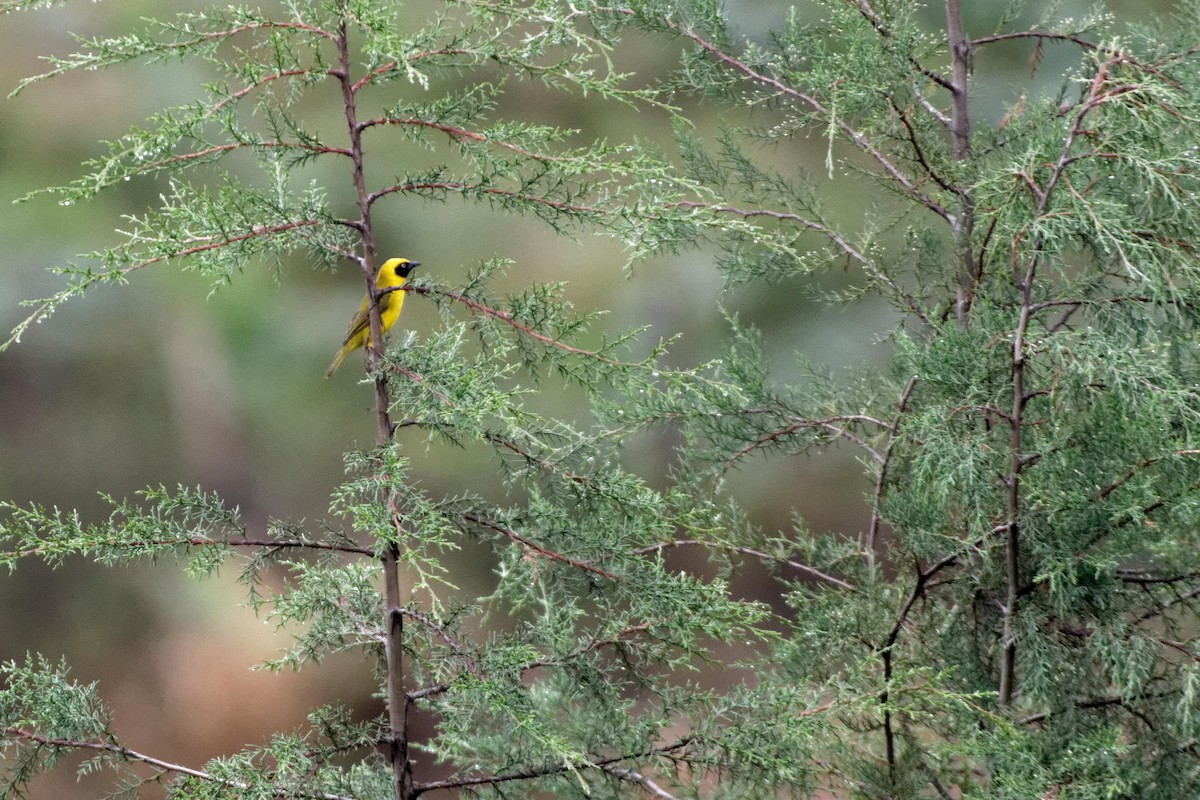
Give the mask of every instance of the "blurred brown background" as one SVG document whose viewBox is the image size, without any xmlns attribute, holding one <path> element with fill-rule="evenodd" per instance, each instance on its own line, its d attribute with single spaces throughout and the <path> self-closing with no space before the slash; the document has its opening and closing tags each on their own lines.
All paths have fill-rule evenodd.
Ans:
<svg viewBox="0 0 1200 800">
<path fill-rule="evenodd" d="M 27 333 L 21 344 L 0 355 L 0 498 L 77 509 L 93 520 L 109 513 L 98 492 L 124 497 L 149 484 L 200 486 L 221 492 L 258 534 L 269 518 L 316 522 L 328 518 L 329 493 L 342 477 L 342 452 L 374 440 L 370 390 L 356 383 L 357 356 L 328 382 L 321 375 L 363 290 L 350 265 L 334 274 L 312 268 L 298 256 L 276 278 L 269 264 L 246 263 L 244 273 L 210 298 L 208 280 L 165 264 L 137 272 L 127 287 L 94 289 Z M 78 681 L 98 681 L 125 745 L 191 766 L 266 740 L 272 731 L 300 726 L 312 706 L 338 701 L 368 714 L 376 708 L 367 664 L 347 655 L 297 674 L 274 675 L 249 669 L 289 642 L 244 607 L 233 563 L 215 581 L 190 582 L 174 561 L 111 570 L 75 558 L 56 571 L 30 560 L 0 580 L 0 659 L 23 658 L 28 651 L 68 660 Z M 806 300 L 799 285 L 726 287 L 709 254 L 698 252 L 641 263 L 627 276 L 618 245 L 585 232 L 572 242 L 535 223 L 477 206 L 400 199 L 377 206 L 382 253 L 408 255 L 451 284 L 481 260 L 502 256 L 516 262 L 501 288 L 519 289 L 532 281 L 563 280 L 580 309 L 610 309 L 602 324 L 614 329 L 650 324 L 647 342 L 682 331 L 671 360 L 683 366 L 714 357 L 723 332 L 717 302 L 762 329 L 781 383 L 793 378 L 795 353 L 834 368 L 884 360 L 892 313 L 879 301 L 829 309 Z M 23 315 L 18 300 L 50 294 L 62 283 L 45 269 L 115 243 L 122 218 L 152 205 L 163 186 L 151 179 L 133 180 L 89 203 L 61 207 L 47 195 L 14 205 L 18 196 L 78 176 L 80 162 L 105 152 L 99 140 L 114 139 L 155 111 L 189 101 L 211 75 L 194 63 L 80 73 L 35 86 L 0 107 L 0 331 L 7 332 Z M 852 452 L 840 451 L 823 458 L 748 462 L 729 484 L 761 524 L 786 529 L 795 512 L 813 529 L 856 536 L 866 519 L 861 498 L 869 486 Z M 207 4 L 121 0 L 0 16 L 0 90 L 43 68 L 38 56 L 75 50 L 70 33 L 92 36 L 124 33 L 144 17 Z M 582 129 L 582 139 L 649 140 L 670 148 L 668 120 L 658 111 L 637 112 L 514 83 L 502 113 Z M 1026 44 L 990 50 L 975 63 L 976 119 L 995 121 L 1019 95 L 1057 88 L 1076 51 L 1052 45 L 1032 82 Z M 412 439 L 425 487 L 434 494 L 491 490 L 499 484 L 496 465 L 452 449 L 425 453 L 425 440 Z M 729 0 L 729 13 L 751 38 L 782 20 L 786 3 L 769 0 Z M 621 68 L 658 76 L 674 66 L 675 48 L 637 40 L 622 48 Z M 35 798 L 95 797 L 99 787 L 63 768 L 39 781 Z M 816 136 L 764 155 L 775 163 L 795 162 L 822 176 L 826 142 Z M 821 194 L 850 230 L 857 228 L 864 193 L 826 182 Z M 630 466 L 645 474 L 661 474 L 671 458 L 649 438 L 631 447 Z M 338 202 L 347 199 L 348 169 L 333 161 L 312 171 Z M 968 34 L 990 33 L 1003 3 L 968 4 Z M 1126 0 L 1107 5 L 1122 23 L 1171 7 L 1169 3 Z M 420 333 L 439 323 L 428 301 L 412 297 L 404 323 Z M 416 27 L 441 4 L 413 0 L 396 24 Z M 465 586 L 487 581 L 487 567 L 462 556 L 456 570 Z M 579 416 L 571 393 L 537 398 L 538 407 Z M 330 131 L 341 109 L 310 104 L 313 126 Z M 696 112 L 702 131 L 730 114 L 711 108 Z M 819 278 L 830 289 L 856 277 L 833 272 Z M 376 162 L 375 186 L 391 178 L 391 164 Z M 383 149 L 392 132 L 376 130 L 367 144 Z M 936 2 L 925 12 L 933 28 L 942 22 Z M 760 582 L 744 580 L 739 591 L 761 591 Z M 454 163 L 450 147 L 436 157 Z"/>
</svg>

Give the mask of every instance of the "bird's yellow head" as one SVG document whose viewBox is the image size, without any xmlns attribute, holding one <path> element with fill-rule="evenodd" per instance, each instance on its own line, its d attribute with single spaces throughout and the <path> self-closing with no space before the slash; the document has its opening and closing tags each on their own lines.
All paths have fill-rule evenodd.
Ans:
<svg viewBox="0 0 1200 800">
<path fill-rule="evenodd" d="M 405 282 L 413 269 L 421 264 L 404 258 L 392 258 L 385 262 L 379 269 L 376 281 L 377 286 L 381 288 L 400 285 Z"/>
</svg>

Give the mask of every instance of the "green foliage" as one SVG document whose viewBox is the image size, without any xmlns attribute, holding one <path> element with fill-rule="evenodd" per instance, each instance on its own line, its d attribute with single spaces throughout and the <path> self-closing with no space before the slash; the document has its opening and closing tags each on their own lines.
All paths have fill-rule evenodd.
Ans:
<svg viewBox="0 0 1200 800">
<path fill-rule="evenodd" d="M 605 331 L 598 310 L 571 308 L 553 282 L 498 297 L 503 257 L 481 265 L 458 287 L 424 275 L 402 289 L 437 303 L 440 325 L 367 356 L 380 432 L 376 447 L 350 454 L 327 521 L 272 523 L 258 534 L 211 491 L 151 488 L 95 524 L 73 511 L 0 503 L 0 565 L 81 555 L 107 563 L 177 555 L 197 577 L 239 560 L 249 604 L 293 638 L 265 669 L 299 668 L 344 650 L 370 658 L 386 713 L 360 724 L 338 709 L 314 710 L 307 727 L 195 770 L 123 748 L 97 695 L 39 656 L 4 666 L 0 705 L 5 789 L 16 794 L 68 750 L 90 750 L 136 794 L 148 765 L 176 797 L 413 797 L 444 790 L 484 796 L 759 798 L 763 796 L 1173 798 L 1200 793 L 1196 770 L 1200 493 L 1197 211 L 1200 11 L 1190 4 L 1170 26 L 1118 34 L 1105 14 L 1022 27 L 1015 7 L 990 35 L 960 30 L 958 0 L 946 0 L 947 30 L 929 30 L 913 4 L 825 1 L 811 18 L 792 12 L 766 37 L 747 42 L 718 2 L 561 3 L 556 0 L 462 0 L 423 24 L 397 24 L 399 3 L 289 3 L 286 15 L 232 7 L 179 15 L 133 34 L 88 40 L 18 88 L 83 69 L 182 59 L 213 71 L 200 96 L 134 127 L 73 182 L 47 191 L 72 204 L 134 177 L 165 180 L 158 206 L 129 217 L 120 242 L 64 267 L 66 288 L 36 302 L 4 347 L 86 288 L 176 260 L 223 285 L 264 259 L 283 272 L 295 253 L 327 267 L 349 259 L 369 274 L 377 259 L 372 213 L 387 203 L 452 200 L 542 221 L 553 234 L 619 237 L 634 258 L 710 246 L 730 284 L 765 282 L 780 292 L 839 268 L 849 275 L 834 302 L 886 301 L 897 322 L 874 361 L 843 375 L 804 362 L 782 369 L 768 348 L 782 328 L 719 310 L 725 349 L 689 367 L 641 330 Z M 815 532 L 804 519 L 823 499 L 797 495 L 791 523 L 760 522 L 735 473 L 759 460 L 792 471 L 797 458 L 822 456 L 852 448 L 870 485 L 854 530 Z M 1075 51 L 1079 61 L 1060 95 L 1025 97 L 990 128 L 972 104 L 972 54 L 1008 40 Z M 679 156 L 521 119 L 505 91 L 521 81 L 659 115 L 673 133 Z M 419 445 L 460 448 L 502 478 L 493 494 L 466 475 L 460 492 L 442 497 L 422 485 Z M 683 47 L 679 71 L 658 82 L 622 69 L 620 48 L 631 39 Z M 628 444 L 660 435 L 673 460 L 666 475 L 639 475 L 625 459 Z M 446 556 L 469 547 L 492 566 L 489 586 L 472 591 L 455 584 Z M 730 112 L 715 136 L 670 105 L 686 93 Z M 302 105 L 340 88 L 341 133 L 304 123 Z M 536 393 L 581 391 L 589 406 L 572 420 L 537 411 Z M 770 572 L 772 605 L 738 596 L 732 581 L 753 568 Z M 796 143 L 812 136 L 826 156 L 816 177 L 797 167 Z M 315 164 L 343 165 L 354 203 L 341 198 Z M 409 742 L 408 717 L 418 709 L 434 721 L 433 735 Z M 374 158 L 364 134 L 393 148 Z M 712 565 L 674 558 L 702 551 Z"/>
</svg>

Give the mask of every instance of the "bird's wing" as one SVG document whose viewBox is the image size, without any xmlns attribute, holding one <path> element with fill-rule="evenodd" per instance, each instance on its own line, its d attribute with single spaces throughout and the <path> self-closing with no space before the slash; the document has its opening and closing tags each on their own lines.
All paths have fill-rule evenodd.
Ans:
<svg viewBox="0 0 1200 800">
<path fill-rule="evenodd" d="M 344 344 L 349 342 L 369 327 L 369 317 L 368 313 L 369 303 L 369 298 L 364 298 L 351 321 L 348 327 L 347 332 L 344 338 Z"/>
<path fill-rule="evenodd" d="M 369 327 L 369 298 L 365 297 L 350 324 L 344 342 L 349 342 L 361 334 L 365 342 L 369 336 L 367 332 Z M 387 312 L 393 302 L 399 298 L 402 302 L 402 297 L 395 298 L 396 291 L 389 291 L 382 296 L 379 301 L 379 310 L 381 315 Z"/>
</svg>

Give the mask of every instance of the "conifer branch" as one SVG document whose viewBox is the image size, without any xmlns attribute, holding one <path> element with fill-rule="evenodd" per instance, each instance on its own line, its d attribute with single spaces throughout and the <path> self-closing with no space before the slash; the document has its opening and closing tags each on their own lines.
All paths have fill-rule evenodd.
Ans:
<svg viewBox="0 0 1200 800">
<path fill-rule="evenodd" d="M 73 70 L 92 69 L 133 60 L 145 56 L 161 56 L 177 52 L 183 54 L 204 45 L 232 39 L 244 33 L 267 30 L 294 31 L 314 34 L 318 37 L 333 40 L 333 34 L 316 26 L 298 22 L 286 22 L 271 20 L 261 20 L 233 26 L 229 28 L 207 31 L 188 30 L 189 36 L 170 42 L 148 41 L 142 38 L 127 40 L 92 40 L 87 43 L 93 47 L 93 51 L 77 55 L 68 60 L 53 59 L 55 69 L 23 79 L 9 96 L 15 96 L 34 83 L 65 74 Z"/>
<path fill-rule="evenodd" d="M 500 321 L 538 341 L 570 354 L 585 356 L 611 366 L 629 367 L 638 365 L 612 360 L 597 352 L 574 347 L 560 340 L 542 333 L 516 320 L 510 313 L 493 307 L 455 291 L 443 288 L 433 288 L 416 285 L 404 286 L 404 289 L 429 296 L 444 296 L 462 304 L 468 308 Z"/>
<path fill-rule="evenodd" d="M 909 195 L 950 224 L 954 225 L 954 215 L 922 191 L 915 182 L 894 164 L 882 151 L 872 144 L 868 137 L 839 116 L 832 114 L 828 108 L 817 99 L 755 69 L 748 64 L 718 47 L 690 28 L 685 28 L 681 32 L 715 58 L 755 82 L 791 99 L 798 101 L 821 117 L 829 120 L 839 129 L 861 150 L 873 158 L 895 182 Z"/>
<path fill-rule="evenodd" d="M 715 205 L 693 201 L 676 201 L 667 206 L 700 209 L 718 213 L 736 215 L 745 219 L 764 217 L 784 221 L 794 222 L 825 237 L 854 262 L 860 265 L 867 274 L 885 286 L 904 301 L 905 305 L 925 323 L 934 328 L 938 327 L 923 310 L 912 295 L 904 291 L 874 263 L 836 231 L 820 222 L 789 212 L 779 212 L 766 209 L 745 209 L 723 205 Z"/>
<path fill-rule="evenodd" d="M 1166 456 L 1157 456 L 1145 459 L 1136 465 L 1131 467 L 1120 477 L 1109 483 L 1097 493 L 1097 500 L 1103 500 L 1142 471 L 1162 461 Z M 1194 449 L 1176 450 L 1172 455 L 1178 457 L 1200 455 L 1200 450 Z"/>
<path fill-rule="evenodd" d="M 1161 616 L 1172 607 L 1179 605 L 1184 605 L 1190 601 L 1200 596 L 1200 585 L 1188 591 L 1177 593 L 1176 596 L 1164 602 L 1159 603 L 1157 608 L 1143 613 L 1137 617 L 1135 621 L 1139 624 L 1148 620 Z"/>
<path fill-rule="evenodd" d="M 494 775 L 468 776 L 414 784 L 414 797 L 433 791 L 497 785 L 514 781 L 551 777 L 566 773 L 591 769 L 601 769 L 627 761 L 672 755 L 688 747 L 693 741 L 693 737 L 686 737 L 673 744 L 638 752 L 614 756 L 591 758 L 585 762 L 577 764 L 550 765 Z"/>
<path fill-rule="evenodd" d="M 225 248 L 240 243 L 306 227 L 325 224 L 325 220 L 307 219 L 267 226 L 256 226 L 250 231 L 239 235 L 219 237 L 215 236 L 197 237 L 182 242 L 185 246 L 114 268 L 98 272 L 90 270 L 78 273 L 75 281 L 67 288 L 52 297 L 36 301 L 25 301 L 23 305 L 32 306 L 35 310 L 12 328 L 8 339 L 0 343 L 0 353 L 16 342 L 30 326 L 48 317 L 72 296 L 80 294 L 93 285 L 105 281 L 115 281 L 149 266 Z"/>
<path fill-rule="evenodd" d="M 1118 568 L 1116 572 L 1117 577 L 1124 582 L 1139 584 L 1171 584 L 1200 579 L 1200 572 L 1189 572 L 1180 574 L 1158 575 L 1143 569 L 1131 568 Z"/>
<path fill-rule="evenodd" d="M 881 37 L 885 39 L 891 39 L 894 35 L 868 0 L 849 0 L 855 2 L 859 11 Z M 912 55 L 905 58 L 919 73 L 943 88 L 953 91 L 953 83 L 935 71 L 925 68 Z"/>
<path fill-rule="evenodd" d="M 502 189 L 482 183 L 472 183 L 460 181 L 414 181 L 389 186 L 372 192 L 367 198 L 370 205 L 389 194 L 402 193 L 433 192 L 454 193 L 466 195 L 477 194 L 484 197 L 496 198 L 539 206 L 584 217 L 603 217 L 603 211 L 596 207 L 555 200 L 543 196 Z"/>
<path fill-rule="evenodd" d="M 314 74 L 312 69 L 292 69 L 290 70 L 282 70 L 263 76 L 254 82 L 242 88 L 231 93 L 209 109 L 207 115 L 212 116 L 231 103 L 236 103 L 255 90 L 275 81 L 293 77 L 298 77 Z"/>
<path fill-rule="evenodd" d="M 664 800 L 678 800 L 675 795 L 669 793 L 647 776 L 633 770 L 613 765 L 603 765 L 601 769 L 626 781 L 637 784 L 652 796 Z"/>
<path fill-rule="evenodd" d="M 1025 408 L 1031 396 L 1026 388 L 1027 350 L 1026 339 L 1035 308 L 1034 282 L 1042 252 L 1042 237 L 1036 236 L 1023 276 L 1018 267 L 1022 238 L 1019 234 L 1012 243 L 1011 260 L 1017 291 L 1021 299 L 1018 322 L 1012 336 L 1010 438 L 1009 468 L 1004 480 L 1006 500 L 1005 521 L 1005 599 L 1002 605 L 1003 631 L 998 700 L 1001 708 L 1010 705 L 1016 690 L 1016 639 L 1015 620 L 1021 589 L 1020 517 L 1022 512 L 1021 476 L 1030 463 L 1024 450 Z M 1075 160 L 1072 155 L 1076 141 L 1084 132 L 1083 123 L 1088 114 L 1104 102 L 1108 95 L 1105 90 L 1110 62 L 1105 62 L 1098 67 L 1085 97 L 1080 104 L 1046 183 L 1040 187 L 1030 179 L 1039 200 L 1034 211 L 1035 220 L 1045 214 L 1050 200 L 1060 182 L 1064 182 L 1066 170 Z"/>
<path fill-rule="evenodd" d="M 259 140 L 250 142 L 215 145 L 199 150 L 170 156 L 145 165 L 144 171 L 163 169 L 172 165 L 183 164 L 189 161 L 203 159 L 239 150 L 263 148 L 268 149 L 296 149 L 321 154 L 352 155 L 348 149 L 319 145 L 314 145 L 301 142 L 286 142 L 266 140 Z"/>
<path fill-rule="evenodd" d="M 560 473 L 570 482 L 578 484 L 587 484 L 593 482 L 590 477 L 573 471 L 551 461 L 533 454 L 512 440 L 494 433 L 487 433 L 486 438 L 494 444 L 517 455 L 529 463 L 535 465 L 547 473 Z"/>
<path fill-rule="evenodd" d="M 612 580 L 618 580 L 618 576 L 584 561 L 578 560 L 544 547 L 523 536 L 510 528 L 494 520 L 485 519 L 476 514 L 468 513 L 463 515 L 463 519 L 485 528 L 501 533 L 518 545 L 526 552 L 531 551 L 547 558 L 567 564 L 575 568 Z"/>
<path fill-rule="evenodd" d="M 894 96 L 889 95 L 888 100 L 894 112 L 904 128 L 909 144 L 918 163 L 932 181 L 944 190 L 952 193 L 962 198 L 965 194 L 964 190 L 950 183 L 942 177 L 939 171 L 931 164 L 909 117 L 909 113 L 898 104 Z"/>
<path fill-rule="evenodd" d="M 648 632 L 655 623 L 648 621 L 624 627 L 610 635 L 594 637 L 579 647 L 562 655 L 537 657 L 517 665 L 516 670 L 522 674 L 533 670 L 547 667 L 564 666 L 590 653 L 605 647 L 616 646 L 637 635 Z M 413 702 L 450 691 L 457 676 L 450 681 L 430 686 L 411 692 L 407 697 Z"/>
<path fill-rule="evenodd" d="M 209 783 L 241 790 L 248 790 L 252 787 L 244 782 L 218 777 L 206 772 L 154 757 L 108 741 L 97 741 L 78 739 L 49 737 L 21 728 L 8 727 L 3 730 L 4 738 L 23 740 L 42 747 L 68 750 L 99 751 L 110 754 L 122 760 L 139 762 L 166 773 L 183 775 Z M 332 793 L 303 791 L 292 787 L 277 787 L 271 789 L 271 796 L 283 798 L 312 798 L 316 800 L 354 800 L 353 798 Z"/>
<path fill-rule="evenodd" d="M 661 552 L 669 548 L 692 546 L 699 546 L 711 549 L 748 555 L 769 562 L 773 562 L 790 567 L 810 577 L 827 583 L 850 592 L 858 591 L 854 585 L 794 559 L 773 555 L 751 547 L 717 542 L 712 542 L 695 539 L 675 539 L 657 543 L 633 550 L 632 555 L 641 556 Z"/>
<path fill-rule="evenodd" d="M 836 416 L 818 420 L 802 419 L 794 419 L 785 426 L 769 432 L 750 442 L 729 456 L 723 464 L 723 469 L 729 469 L 736 462 L 756 451 L 775 444 L 797 432 L 817 428 L 830 431 L 837 438 L 843 438 L 859 447 L 876 463 L 881 464 L 885 463 L 885 457 L 863 440 L 841 424 L 862 420 L 859 415 Z M 885 424 L 879 423 L 885 428 Z"/>
<path fill-rule="evenodd" d="M 438 623 L 428 615 L 410 607 L 403 609 L 404 615 L 413 619 L 432 632 L 448 646 L 454 653 L 466 663 L 467 671 L 476 672 L 477 668 L 475 661 L 468 652 L 466 647 L 451 634 L 444 625 Z M 413 695 L 409 695 L 410 700 Z"/>
<path fill-rule="evenodd" d="M 551 163 L 569 161 L 567 157 L 535 152 L 501 139 L 490 137 L 480 132 L 445 123 L 416 118 L 381 117 L 363 123 L 363 128 L 381 125 L 391 125 L 427 128 L 445 133 L 452 141 L 486 144 L 503 149 L 542 163 Z"/>
<path fill-rule="evenodd" d="M 891 687 L 894 676 L 894 649 L 901 631 L 908 622 L 910 613 L 915 603 L 923 594 L 929 580 L 937 571 L 932 568 L 922 569 L 919 562 L 914 562 L 915 582 L 897 614 L 892 626 L 882 644 L 875 648 L 882 662 L 884 688 L 879 695 L 879 701 L 883 709 L 883 727 L 886 761 L 890 776 L 894 776 L 897 765 L 896 734 L 894 728 L 892 710 L 890 706 Z"/>
</svg>

